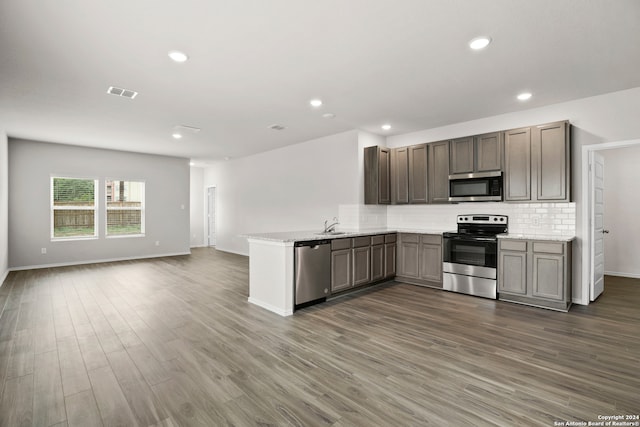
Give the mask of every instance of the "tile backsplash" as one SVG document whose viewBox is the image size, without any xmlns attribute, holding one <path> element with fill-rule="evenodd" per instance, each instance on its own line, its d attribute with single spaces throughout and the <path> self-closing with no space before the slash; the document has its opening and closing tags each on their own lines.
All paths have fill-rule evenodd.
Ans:
<svg viewBox="0 0 640 427">
<path fill-rule="evenodd" d="M 349 230 L 362 230 L 385 227 L 391 228 L 456 230 L 456 216 L 460 214 L 494 214 L 507 215 L 509 219 L 509 232 L 515 234 L 575 236 L 576 212 L 575 203 L 503 203 L 483 202 L 481 203 L 466 203 L 439 205 L 339 205 L 339 217 L 342 229 Z"/>
</svg>

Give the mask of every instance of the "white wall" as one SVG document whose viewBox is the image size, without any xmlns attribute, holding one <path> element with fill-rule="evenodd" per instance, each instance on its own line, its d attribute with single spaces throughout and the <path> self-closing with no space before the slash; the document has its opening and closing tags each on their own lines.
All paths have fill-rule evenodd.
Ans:
<svg viewBox="0 0 640 427">
<path fill-rule="evenodd" d="M 200 167 L 191 167 L 190 172 L 190 247 L 201 247 L 206 245 L 205 234 L 205 205 L 206 207 L 205 196 L 206 198 L 204 183 L 204 169 Z"/>
<path fill-rule="evenodd" d="M 6 133 L 0 129 L 0 286 L 1 286 L 8 272 L 8 186 L 8 141 Z"/>
<path fill-rule="evenodd" d="M 586 304 L 588 300 L 588 289 L 582 279 L 581 236 L 583 222 L 581 192 L 582 169 L 581 146 L 606 142 L 636 139 L 640 136 L 640 122 L 637 118 L 637 113 L 640 109 L 640 87 L 633 89 L 527 110 L 406 134 L 387 138 L 387 146 L 392 147 L 409 145 L 520 127 L 568 119 L 572 124 L 572 167 L 573 199 L 576 203 L 576 232 L 577 238 L 574 242 L 573 275 L 573 301 Z"/>
<path fill-rule="evenodd" d="M 203 187 L 216 186 L 217 198 L 217 249 L 248 255 L 248 242 L 240 235 L 247 233 L 322 229 L 323 221 L 338 216 L 338 205 L 360 203 L 364 200 L 359 166 L 360 150 L 359 131 L 350 131 L 242 158 L 219 163 L 205 170 Z"/>
<path fill-rule="evenodd" d="M 640 209 L 640 191 L 638 187 L 640 183 L 640 146 L 598 151 L 605 159 L 605 189 L 604 193 L 605 207 L 605 223 L 604 227 L 611 232 L 605 236 L 605 274 L 609 274 L 640 278 L 640 224 L 638 220 Z"/>
<path fill-rule="evenodd" d="M 9 267 L 18 269 L 53 265 L 82 263 L 106 260 L 136 258 L 189 253 L 189 167 L 187 159 L 89 148 L 16 139 L 11 138 L 8 143 L 9 165 L 9 231 L 8 235 Z M 62 176 L 80 176 L 100 179 L 99 197 L 104 198 L 104 178 L 109 178 L 145 181 L 145 237 L 105 238 L 103 201 L 98 203 L 98 239 L 52 242 L 50 236 L 50 178 L 52 174 Z M 41 254 L 41 248 L 47 248 L 47 254 Z"/>
</svg>

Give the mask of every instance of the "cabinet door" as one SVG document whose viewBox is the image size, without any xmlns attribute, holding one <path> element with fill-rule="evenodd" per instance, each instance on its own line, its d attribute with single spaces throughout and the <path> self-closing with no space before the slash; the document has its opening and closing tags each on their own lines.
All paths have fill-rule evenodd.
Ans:
<svg viewBox="0 0 640 427">
<path fill-rule="evenodd" d="M 364 148 L 364 194 L 365 204 L 390 204 L 390 150 L 386 148 L 375 146 Z"/>
<path fill-rule="evenodd" d="M 533 265 L 531 296 L 564 301 L 564 256 L 560 255 L 533 253 L 532 261 Z"/>
<path fill-rule="evenodd" d="M 505 132 L 504 149 L 505 154 L 504 183 L 505 201 L 518 201 L 531 200 L 531 145 L 530 128 L 524 128 Z"/>
<path fill-rule="evenodd" d="M 391 204 L 405 204 L 409 202 L 408 181 L 408 147 L 402 147 L 391 150 Z"/>
<path fill-rule="evenodd" d="M 371 246 L 371 281 L 377 281 L 383 279 L 385 276 L 385 248 L 383 244 Z"/>
<path fill-rule="evenodd" d="M 331 288 L 332 292 L 338 292 L 352 287 L 352 249 L 335 250 L 331 252 Z"/>
<path fill-rule="evenodd" d="M 502 154 L 503 150 L 501 133 L 497 132 L 478 136 L 475 137 L 475 152 L 476 160 L 475 171 L 477 172 L 492 171 L 500 171 L 502 168 Z"/>
<path fill-rule="evenodd" d="M 449 161 L 450 157 L 449 148 L 449 141 L 445 141 L 428 144 L 429 149 L 428 160 L 428 180 L 429 188 L 428 193 L 429 199 L 429 203 L 449 203 L 448 196 L 449 198 Z"/>
<path fill-rule="evenodd" d="M 553 201 L 568 200 L 569 162 L 568 124 L 564 121 L 536 127 L 532 129 L 532 149 L 535 167 L 534 173 L 537 190 L 533 196 L 539 200 L 549 200 Z"/>
<path fill-rule="evenodd" d="M 427 203 L 428 199 L 427 171 L 428 167 L 427 162 L 428 155 L 427 154 L 428 149 L 426 144 L 422 144 L 409 147 L 409 203 L 414 204 L 423 204 Z"/>
<path fill-rule="evenodd" d="M 420 249 L 420 278 L 431 282 L 442 283 L 442 245 L 426 244 L 422 243 Z"/>
<path fill-rule="evenodd" d="M 450 167 L 450 174 L 469 173 L 474 171 L 474 137 L 466 137 L 457 139 L 451 141 L 450 150 L 451 148 Z"/>
<path fill-rule="evenodd" d="M 353 286 L 357 286 L 369 283 L 371 280 L 371 247 L 369 246 L 352 249 L 352 261 L 353 281 L 352 279 Z"/>
<path fill-rule="evenodd" d="M 401 234 L 398 243 L 398 263 L 397 267 L 398 269 L 397 275 L 413 278 L 419 278 L 419 249 L 418 234 Z"/>
<path fill-rule="evenodd" d="M 396 276 L 396 243 L 386 243 L 384 246 L 384 255 L 385 259 L 384 272 L 384 278 L 388 278 Z"/>
<path fill-rule="evenodd" d="M 527 291 L 527 252 L 504 251 L 500 250 L 499 255 L 498 293 L 505 293 L 526 295 Z"/>
<path fill-rule="evenodd" d="M 390 204 L 391 200 L 390 191 L 390 149 L 380 147 L 378 153 L 378 170 L 379 174 L 378 185 L 378 204 Z"/>
</svg>

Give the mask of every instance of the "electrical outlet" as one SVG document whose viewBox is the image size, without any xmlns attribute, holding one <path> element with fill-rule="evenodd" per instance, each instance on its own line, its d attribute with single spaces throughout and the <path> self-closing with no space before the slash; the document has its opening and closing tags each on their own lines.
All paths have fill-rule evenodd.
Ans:
<svg viewBox="0 0 640 427">
<path fill-rule="evenodd" d="M 41 254 L 46 254 L 47 252 L 47 248 L 41 248 Z"/>
<path fill-rule="evenodd" d="M 532 222 L 533 226 L 537 227 L 540 226 L 540 217 L 536 216 L 532 217 Z"/>
</svg>

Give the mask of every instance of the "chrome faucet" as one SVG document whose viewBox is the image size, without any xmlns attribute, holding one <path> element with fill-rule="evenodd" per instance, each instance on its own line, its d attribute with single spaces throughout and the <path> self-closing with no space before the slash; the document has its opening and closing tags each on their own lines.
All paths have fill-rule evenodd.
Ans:
<svg viewBox="0 0 640 427">
<path fill-rule="evenodd" d="M 337 217 L 334 217 L 332 221 L 334 221 L 334 223 L 328 225 L 329 220 L 325 220 L 324 223 L 324 233 L 329 233 L 334 231 L 335 230 L 335 226 L 339 224 Z"/>
</svg>

